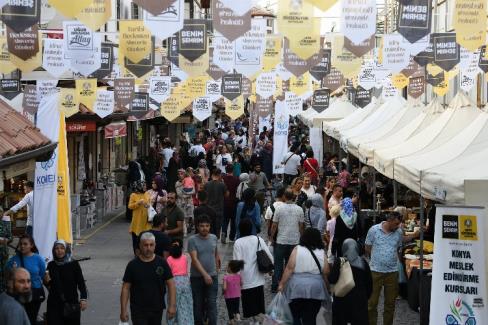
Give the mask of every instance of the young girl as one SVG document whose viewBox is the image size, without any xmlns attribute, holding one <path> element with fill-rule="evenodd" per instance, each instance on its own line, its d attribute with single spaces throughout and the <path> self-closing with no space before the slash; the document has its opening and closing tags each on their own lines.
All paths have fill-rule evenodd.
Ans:
<svg viewBox="0 0 488 325">
<path fill-rule="evenodd" d="M 239 309 L 240 305 L 241 287 L 241 277 L 239 273 L 244 267 L 244 261 L 240 260 L 230 260 L 227 269 L 227 273 L 223 279 L 223 288 L 224 296 L 227 308 L 230 321 L 230 324 L 235 324 L 235 320 L 238 321 L 240 320 L 240 316 Z"/>
<path fill-rule="evenodd" d="M 190 167 L 186 168 L 185 177 L 182 182 L 183 186 L 183 191 L 187 194 L 191 194 L 195 193 L 195 185 L 194 181 L 192 177 L 193 173 L 193 169 Z"/>
<path fill-rule="evenodd" d="M 174 319 L 168 321 L 168 325 L 182 325 L 193 324 L 194 320 L 193 315 L 193 305 L 192 292 L 188 272 L 188 258 L 186 254 L 183 254 L 182 249 L 183 244 L 181 240 L 177 239 L 172 241 L 170 251 L 170 255 L 167 259 L 167 262 L 171 269 L 176 286 L 176 315 Z"/>
</svg>

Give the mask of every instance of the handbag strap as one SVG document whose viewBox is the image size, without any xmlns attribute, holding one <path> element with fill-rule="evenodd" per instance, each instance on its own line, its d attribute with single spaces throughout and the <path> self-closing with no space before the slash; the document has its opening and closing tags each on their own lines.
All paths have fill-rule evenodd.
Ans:
<svg viewBox="0 0 488 325">
<path fill-rule="evenodd" d="M 318 175 L 318 171 L 313 167 L 308 159 L 308 157 L 305 161 L 312 170 Z"/>
<path fill-rule="evenodd" d="M 291 153 L 293 154 L 289 156 L 284 163 L 285 166 L 289 160 L 295 155 L 295 153 Z"/>
<path fill-rule="evenodd" d="M 258 235 L 256 235 L 258 241 L 257 252 L 260 251 L 261 246 L 260 245 L 260 239 Z"/>
<path fill-rule="evenodd" d="M 318 260 L 318 259 L 314 253 L 311 249 L 307 247 L 307 248 L 311 254 L 319 270 L 320 274 L 322 274 L 322 269 Z"/>
<path fill-rule="evenodd" d="M 312 209 L 310 207 L 308 210 L 308 217 L 310 225 L 310 228 L 314 228 L 313 227 L 312 221 L 310 216 L 311 212 L 310 210 Z M 313 254 L 313 253 L 311 250 L 312 254 Z"/>
</svg>

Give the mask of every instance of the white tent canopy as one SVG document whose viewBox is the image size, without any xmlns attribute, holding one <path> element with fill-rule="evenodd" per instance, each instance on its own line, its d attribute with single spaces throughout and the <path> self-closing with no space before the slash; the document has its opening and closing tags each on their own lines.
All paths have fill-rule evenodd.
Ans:
<svg viewBox="0 0 488 325">
<path fill-rule="evenodd" d="M 331 103 L 329 108 L 318 114 L 312 116 L 312 123 L 314 127 L 322 127 L 322 122 L 327 121 L 331 121 L 340 120 L 351 114 L 355 112 L 357 108 L 345 97 L 337 98 L 333 103 Z"/>
<path fill-rule="evenodd" d="M 465 128 L 477 118 L 481 114 L 480 110 L 473 108 L 470 102 L 465 95 L 458 93 L 451 105 L 447 110 L 427 128 L 404 142 L 392 147 L 379 150 L 375 152 L 374 165 L 375 169 L 386 176 L 394 179 L 394 168 L 395 160 L 399 158 L 422 153 L 427 152 L 442 145 Z"/>
<path fill-rule="evenodd" d="M 395 96 L 384 103 L 374 112 L 365 119 L 360 123 L 353 128 L 346 130 L 341 131 L 340 136 L 340 140 L 341 146 L 344 150 L 348 151 L 348 140 L 354 137 L 363 136 L 361 135 L 367 134 L 375 130 L 378 126 L 382 126 L 390 120 L 401 111 L 403 107 L 406 103 L 405 99 L 399 96 Z"/>
<path fill-rule="evenodd" d="M 309 105 L 308 109 L 298 114 L 299 119 L 306 125 L 310 127 L 314 127 L 314 126 L 313 122 L 315 117 L 323 113 L 328 111 L 333 104 L 338 100 L 336 97 L 330 99 L 330 105 L 328 110 L 327 108 L 324 112 L 320 113 L 319 113 Z"/>
<path fill-rule="evenodd" d="M 424 107 L 420 101 L 414 100 L 409 100 L 396 114 L 389 119 L 385 119 L 380 125 L 380 123 L 370 132 L 349 138 L 347 146 L 349 152 L 356 157 L 360 157 L 359 150 L 365 144 L 380 139 L 388 138 L 414 119 L 421 114 Z"/>
<path fill-rule="evenodd" d="M 374 166 L 374 159 L 375 151 L 382 149 L 391 147 L 403 142 L 431 125 L 435 119 L 439 117 L 444 110 L 436 97 L 434 100 L 429 103 L 421 113 L 407 124 L 400 128 L 400 126 L 395 127 L 395 133 L 386 136 L 374 141 L 366 143 L 361 143 L 358 152 L 358 157 L 360 161 L 371 166 Z"/>
</svg>

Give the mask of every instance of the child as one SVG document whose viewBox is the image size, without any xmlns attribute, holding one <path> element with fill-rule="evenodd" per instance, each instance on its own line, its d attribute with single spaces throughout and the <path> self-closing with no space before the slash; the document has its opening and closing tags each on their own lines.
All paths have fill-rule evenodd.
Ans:
<svg viewBox="0 0 488 325">
<path fill-rule="evenodd" d="M 194 320 L 193 315 L 193 303 L 192 292 L 188 275 L 188 258 L 186 254 L 183 254 L 182 249 L 183 243 L 179 238 L 172 241 L 168 258 L 167 257 L 167 262 L 171 269 L 176 287 L 176 315 L 174 319 L 168 321 L 168 324 L 173 325 L 181 325 L 192 324 Z"/>
<path fill-rule="evenodd" d="M 182 182 L 183 188 L 183 192 L 185 192 L 187 194 L 193 194 L 195 191 L 195 183 L 192 177 L 193 173 L 193 169 L 190 167 L 188 168 L 187 168 L 185 173 L 185 177 Z"/>
<path fill-rule="evenodd" d="M 240 260 L 230 260 L 227 269 L 227 273 L 223 279 L 223 290 L 228 313 L 231 324 L 235 324 L 235 320 L 240 321 L 240 316 L 239 311 L 241 291 L 241 277 L 239 273 L 244 267 L 244 261 Z"/>
</svg>

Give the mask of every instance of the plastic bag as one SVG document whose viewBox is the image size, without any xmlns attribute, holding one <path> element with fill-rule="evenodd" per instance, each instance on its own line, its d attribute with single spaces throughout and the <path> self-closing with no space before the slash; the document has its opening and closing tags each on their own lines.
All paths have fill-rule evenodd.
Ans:
<svg viewBox="0 0 488 325">
<path fill-rule="evenodd" d="M 264 325 L 275 325 L 280 324 L 280 325 L 284 324 L 293 325 L 293 317 L 286 298 L 280 291 L 273 299 L 267 309 L 263 324 Z"/>
<path fill-rule="evenodd" d="M 129 322 L 125 322 L 119 321 L 119 325 L 129 325 Z"/>
</svg>

